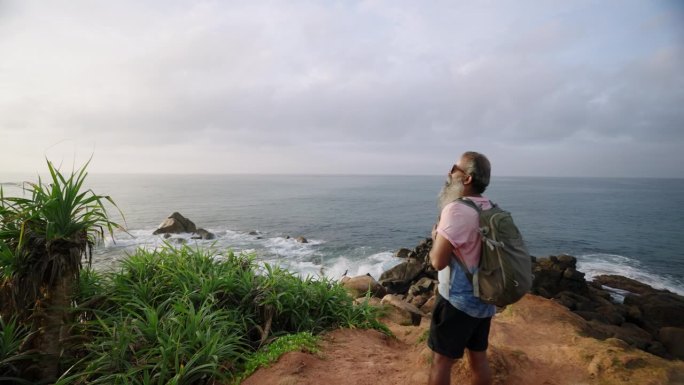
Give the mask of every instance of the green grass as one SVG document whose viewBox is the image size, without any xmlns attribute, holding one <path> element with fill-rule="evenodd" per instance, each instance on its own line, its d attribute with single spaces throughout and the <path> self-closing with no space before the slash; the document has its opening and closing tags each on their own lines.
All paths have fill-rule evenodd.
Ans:
<svg viewBox="0 0 684 385">
<path fill-rule="evenodd" d="M 21 325 L 16 318 L 12 318 L 5 320 L 0 316 L 0 384 L 10 383 L 17 384 L 30 384 L 31 382 L 20 378 L 22 367 L 31 363 L 36 356 L 31 352 L 21 351 L 21 346 L 30 334 L 27 328 Z"/>
<path fill-rule="evenodd" d="M 319 353 L 318 344 L 319 338 L 308 332 L 302 332 L 295 334 L 282 336 L 278 338 L 265 348 L 258 351 L 249 358 L 245 364 L 245 368 L 239 377 L 236 378 L 234 383 L 238 384 L 254 372 L 261 367 L 266 367 L 275 362 L 285 353 L 293 351 L 305 351 L 311 353 Z"/>
<path fill-rule="evenodd" d="M 84 305 L 79 311 L 81 323 L 76 328 L 77 334 L 85 336 L 86 342 L 71 349 L 67 354 L 72 358 L 69 369 L 57 384 L 210 384 L 216 382 L 236 382 L 250 374 L 260 366 L 272 362 L 284 352 L 298 349 L 315 350 L 316 334 L 340 327 L 375 328 L 389 334 L 388 329 L 377 320 L 377 310 L 366 304 L 355 305 L 341 285 L 326 279 L 302 278 L 275 266 L 256 264 L 252 257 L 228 252 L 216 258 L 216 251 L 183 246 L 179 249 L 168 246 L 156 251 L 140 250 L 123 261 L 116 272 L 82 274 L 78 301 Z"/>
</svg>

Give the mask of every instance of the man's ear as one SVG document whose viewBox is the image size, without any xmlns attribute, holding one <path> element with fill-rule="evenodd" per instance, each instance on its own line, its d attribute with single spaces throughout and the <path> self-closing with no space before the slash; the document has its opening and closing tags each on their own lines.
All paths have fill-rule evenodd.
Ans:
<svg viewBox="0 0 684 385">
<path fill-rule="evenodd" d="M 462 180 L 464 185 L 471 184 L 473 179 L 471 175 L 465 175 L 463 179 Z"/>
</svg>

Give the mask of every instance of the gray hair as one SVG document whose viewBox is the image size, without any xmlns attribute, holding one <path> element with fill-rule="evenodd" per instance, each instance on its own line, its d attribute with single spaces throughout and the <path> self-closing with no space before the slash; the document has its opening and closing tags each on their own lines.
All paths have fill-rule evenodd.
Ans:
<svg viewBox="0 0 684 385">
<path fill-rule="evenodd" d="M 468 151 L 461 156 L 466 160 L 465 169 L 466 173 L 472 177 L 472 184 L 475 191 L 480 194 L 485 191 L 490 182 L 491 165 L 486 156 L 478 152 Z"/>
</svg>

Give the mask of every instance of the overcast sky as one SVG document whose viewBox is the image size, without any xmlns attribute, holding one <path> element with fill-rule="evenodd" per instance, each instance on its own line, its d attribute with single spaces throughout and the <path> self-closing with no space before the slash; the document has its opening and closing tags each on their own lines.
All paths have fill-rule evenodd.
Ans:
<svg viewBox="0 0 684 385">
<path fill-rule="evenodd" d="M 14 1 L 0 0 L 0 172 L 37 172 L 45 169 L 45 156 L 57 162 L 81 162 L 93 154 L 91 173 L 443 174 L 464 150 L 478 150 L 490 156 L 494 175 L 684 177 L 684 3 L 680 1 L 381 1 Z"/>
</svg>

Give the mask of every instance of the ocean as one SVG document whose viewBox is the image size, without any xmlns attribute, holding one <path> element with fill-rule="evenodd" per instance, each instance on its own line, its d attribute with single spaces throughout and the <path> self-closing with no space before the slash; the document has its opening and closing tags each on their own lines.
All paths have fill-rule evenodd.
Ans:
<svg viewBox="0 0 684 385">
<path fill-rule="evenodd" d="M 339 278 L 346 273 L 351 276 L 368 273 L 375 277 L 400 262 L 392 254 L 399 248 L 413 248 L 429 234 L 438 213 L 436 199 L 446 176 L 310 176 L 256 175 L 88 175 L 86 185 L 99 194 L 111 196 L 124 214 L 128 233 L 116 232 L 114 241 L 109 237 L 94 249 L 94 264 L 98 269 L 116 268 L 117 260 L 139 248 L 158 248 L 166 240 L 151 234 L 167 216 L 176 211 L 217 236 L 214 240 L 198 241 L 182 234 L 186 244 L 255 254 L 258 261 L 280 265 L 298 274 Z M 494 176 L 486 195 L 512 214 L 525 239 L 531 254 L 538 257 L 567 254 L 577 257 L 580 269 L 590 278 L 599 274 L 620 274 L 657 287 L 684 294 L 684 179 L 501 177 Z M 0 176 L 5 195 L 22 194 L 16 183 L 27 179 L 17 176 Z M 123 222 L 115 210 L 109 212 L 116 221 Z M 304 236 L 309 243 L 297 243 L 294 238 Z"/>
</svg>

